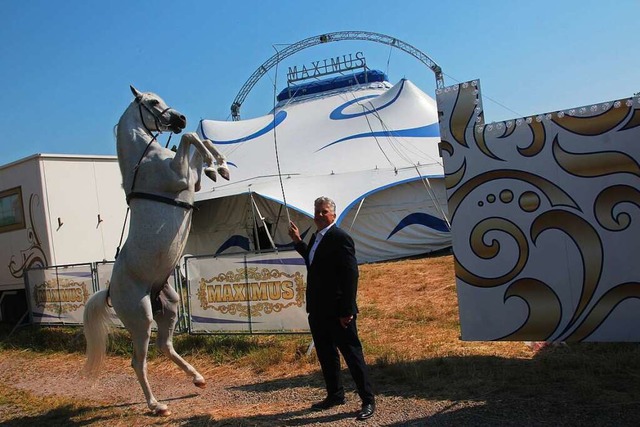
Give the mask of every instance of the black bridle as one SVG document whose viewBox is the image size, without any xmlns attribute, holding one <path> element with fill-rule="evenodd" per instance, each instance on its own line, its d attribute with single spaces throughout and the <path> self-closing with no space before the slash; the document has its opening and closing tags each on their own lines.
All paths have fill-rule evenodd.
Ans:
<svg viewBox="0 0 640 427">
<path fill-rule="evenodd" d="M 168 128 L 168 124 L 163 124 L 161 120 L 163 115 L 172 108 L 168 107 L 163 110 L 157 115 L 154 110 L 150 108 L 142 101 L 142 97 L 136 97 L 136 101 L 138 104 L 141 121 L 146 131 L 155 139 L 159 133 L 162 133 L 161 126 Z M 146 124 L 142 110 L 143 107 L 154 119 L 155 128 L 158 133 L 154 137 L 151 131 Z"/>
<path fill-rule="evenodd" d="M 145 194 L 143 193 L 136 193 L 133 191 L 137 177 L 139 167 L 151 145 L 155 141 L 157 141 L 157 136 L 162 133 L 161 126 L 163 124 L 160 119 L 165 112 L 171 109 L 169 106 L 158 115 L 144 103 L 142 101 L 142 97 L 136 97 L 136 102 L 138 103 L 140 119 L 144 128 L 151 137 L 151 139 L 145 148 L 140 158 L 134 168 L 134 173 L 131 188 L 126 197 L 127 205 L 134 194 Z M 146 124 L 142 108 L 143 108 L 153 116 L 157 133 L 154 136 L 153 134 Z M 167 124 L 163 126 L 168 128 Z"/>
</svg>

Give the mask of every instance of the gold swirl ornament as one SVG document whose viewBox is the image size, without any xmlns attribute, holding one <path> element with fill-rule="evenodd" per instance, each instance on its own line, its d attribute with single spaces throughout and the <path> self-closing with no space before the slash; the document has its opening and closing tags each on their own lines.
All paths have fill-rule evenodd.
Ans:
<svg viewBox="0 0 640 427">
<path fill-rule="evenodd" d="M 473 251 L 478 257 L 487 260 L 495 258 L 500 253 L 500 243 L 494 238 L 489 245 L 484 243 L 484 236 L 491 231 L 500 231 L 505 233 L 509 236 L 514 239 L 518 247 L 518 258 L 510 271 L 498 277 L 482 277 L 475 274 L 465 268 L 458 258 L 454 256 L 454 264 L 456 276 L 466 283 L 472 286 L 486 288 L 493 288 L 504 284 L 516 277 L 522 270 L 527 262 L 529 254 L 529 249 L 526 237 L 517 225 L 503 218 L 494 217 L 485 219 L 476 225 L 472 231 L 470 244 Z"/>
<path fill-rule="evenodd" d="M 532 132 L 532 142 L 528 147 L 524 148 L 518 148 L 519 153 L 523 156 L 527 157 L 531 157 L 535 156 L 541 152 L 544 147 L 545 142 L 546 138 L 546 131 L 544 126 L 541 122 L 533 121 L 528 125 Z"/>
<path fill-rule="evenodd" d="M 612 108 L 596 116 L 580 117 L 565 115 L 562 117 L 557 117 L 552 119 L 554 123 L 566 130 L 575 134 L 586 136 L 594 136 L 606 133 L 614 129 L 622 123 L 629 113 L 631 109 L 630 107 L 619 107 L 617 108 Z"/>
<path fill-rule="evenodd" d="M 616 151 L 604 151 L 592 153 L 576 153 L 567 151 L 562 148 L 559 143 L 557 135 L 553 142 L 553 154 L 559 166 L 567 172 L 573 175 L 586 178 L 597 177 L 621 173 L 629 173 L 640 177 L 640 167 L 636 161 L 630 156 L 622 152 Z"/>
<path fill-rule="evenodd" d="M 531 227 L 531 238 L 534 245 L 538 241 L 539 236 L 546 231 L 554 229 L 565 233 L 576 245 L 582 259 L 583 273 L 583 279 L 579 301 L 570 321 L 563 333 L 569 329 L 583 312 L 595 293 L 602 273 L 603 265 L 603 250 L 601 241 L 596 230 L 586 220 L 571 212 L 560 210 L 550 210 L 542 214 L 535 219 Z"/>
<path fill-rule="evenodd" d="M 518 170 L 501 169 L 499 170 L 494 170 L 478 175 L 467 181 L 462 185 L 449 197 L 448 206 L 453 220 L 460 204 L 478 187 L 482 185 L 493 181 L 505 179 L 512 179 L 525 182 L 537 188 L 543 194 L 547 197 L 552 206 L 566 206 L 580 210 L 576 203 L 569 194 L 550 181 L 540 176 L 531 173 Z"/>
<path fill-rule="evenodd" d="M 631 203 L 640 208 L 640 191 L 634 187 L 626 185 L 615 185 L 606 188 L 600 192 L 595 201 L 594 206 L 595 217 L 601 226 L 610 231 L 621 231 L 627 228 L 631 222 L 630 216 L 627 212 L 622 212 L 614 216 L 613 211 L 616 206 L 622 203 Z"/>
<path fill-rule="evenodd" d="M 473 102 L 477 100 L 477 95 L 473 93 L 476 88 L 472 85 L 467 86 L 469 87 L 464 88 L 460 86 L 449 123 L 450 128 L 450 132 L 455 142 L 465 147 L 469 146 L 466 139 L 466 132 L 469 127 L 473 128 L 475 121 L 475 112 L 476 104 Z"/>
<path fill-rule="evenodd" d="M 608 291 L 597 301 L 581 323 L 566 339 L 568 341 L 581 341 L 589 337 L 595 330 L 599 328 L 606 319 L 620 303 L 629 298 L 640 298 L 640 283 L 632 282 L 628 282 L 616 286 Z"/>
<path fill-rule="evenodd" d="M 528 305 L 528 315 L 526 321 L 515 331 L 499 339 L 500 340 L 526 341 L 529 340 L 548 340 L 557 329 L 561 319 L 562 309 L 560 301 L 558 297 L 552 289 L 545 283 L 533 278 L 523 278 L 515 281 L 510 285 L 505 294 L 505 302 L 509 299 L 515 297 L 522 299 Z"/>
</svg>

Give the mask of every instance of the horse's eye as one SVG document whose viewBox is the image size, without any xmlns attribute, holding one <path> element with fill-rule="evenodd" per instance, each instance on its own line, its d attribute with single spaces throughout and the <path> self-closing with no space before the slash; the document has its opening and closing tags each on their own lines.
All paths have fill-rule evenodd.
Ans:
<svg viewBox="0 0 640 427">
<path fill-rule="evenodd" d="M 158 105 L 159 104 L 159 100 L 155 99 L 151 99 L 149 102 L 149 105 L 153 107 Z"/>
</svg>

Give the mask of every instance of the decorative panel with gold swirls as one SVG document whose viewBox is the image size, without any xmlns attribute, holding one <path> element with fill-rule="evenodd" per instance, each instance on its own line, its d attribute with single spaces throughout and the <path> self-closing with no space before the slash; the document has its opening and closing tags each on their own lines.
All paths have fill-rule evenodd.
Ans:
<svg viewBox="0 0 640 427">
<path fill-rule="evenodd" d="M 640 341 L 640 261 L 640 105 L 640 96 L 495 123 L 485 123 L 480 85 L 477 80 L 437 90 L 441 137 L 440 150 L 444 164 L 449 212 L 451 221 L 462 340 L 590 341 Z"/>
</svg>

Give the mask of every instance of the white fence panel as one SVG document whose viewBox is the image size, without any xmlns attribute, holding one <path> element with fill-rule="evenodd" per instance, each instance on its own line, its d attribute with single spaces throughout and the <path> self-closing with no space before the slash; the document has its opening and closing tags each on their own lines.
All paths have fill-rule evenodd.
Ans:
<svg viewBox="0 0 640 427">
<path fill-rule="evenodd" d="M 81 264 L 77 265 L 63 266 L 44 269 L 31 269 L 27 271 L 27 291 L 32 323 L 43 324 L 82 324 L 85 304 L 93 293 L 93 278 L 91 264 Z"/>
<path fill-rule="evenodd" d="M 304 333 L 309 331 L 305 306 L 306 270 L 303 259 L 294 251 L 254 254 L 247 253 L 227 256 L 189 257 L 185 260 L 188 283 L 188 298 L 190 314 L 190 332 L 197 333 Z"/>
</svg>

